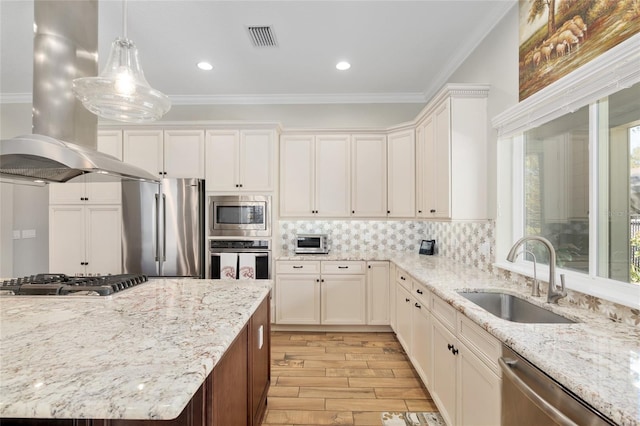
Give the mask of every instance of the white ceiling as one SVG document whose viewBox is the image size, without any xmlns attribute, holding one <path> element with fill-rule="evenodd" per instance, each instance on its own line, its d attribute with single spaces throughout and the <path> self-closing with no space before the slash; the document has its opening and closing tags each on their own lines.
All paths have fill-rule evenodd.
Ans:
<svg viewBox="0 0 640 426">
<path fill-rule="evenodd" d="M 138 45 L 142 67 L 151 86 L 169 95 L 175 104 L 280 103 L 384 103 L 421 102 L 433 95 L 450 75 L 517 0 L 329 1 L 256 1 L 128 0 L 128 37 Z M 32 38 L 33 4 L 31 0 L 0 0 L 0 95 L 3 102 L 30 102 L 32 82 Z M 107 58 L 111 42 L 122 33 L 122 2 L 118 0 L 99 0 L 99 48 L 100 68 Z M 278 44 L 275 48 L 253 48 L 246 27 L 250 25 L 272 25 Z M 215 68 L 206 73 L 196 68 L 196 63 L 202 60 L 210 61 Z M 353 66 L 346 72 L 336 71 L 335 63 L 347 59 Z"/>
</svg>

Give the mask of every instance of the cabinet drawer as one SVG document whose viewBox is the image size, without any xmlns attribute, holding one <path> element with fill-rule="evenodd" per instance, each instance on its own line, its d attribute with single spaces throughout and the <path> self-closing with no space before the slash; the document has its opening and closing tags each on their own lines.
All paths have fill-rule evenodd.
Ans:
<svg viewBox="0 0 640 426">
<path fill-rule="evenodd" d="M 276 261 L 276 274 L 320 274 L 320 261 Z"/>
<path fill-rule="evenodd" d="M 457 335 L 460 340 L 500 377 L 500 369 L 498 363 L 498 359 L 501 355 L 501 344 L 497 339 L 471 320 L 463 315 L 458 315 Z"/>
<path fill-rule="evenodd" d="M 412 294 L 425 308 L 429 309 L 430 303 L 431 293 L 426 287 L 416 280 L 412 278 Z"/>
<path fill-rule="evenodd" d="M 448 329 L 454 333 L 456 332 L 456 310 L 439 297 L 435 295 L 432 295 L 431 311 L 433 315 L 435 315 Z"/>
<path fill-rule="evenodd" d="M 364 274 L 366 267 L 364 261 L 321 261 L 321 274 Z"/>
<path fill-rule="evenodd" d="M 397 267 L 396 272 L 396 282 L 403 286 L 404 288 L 410 292 L 412 291 L 411 286 L 411 279 L 410 275 L 403 270 Z"/>
</svg>

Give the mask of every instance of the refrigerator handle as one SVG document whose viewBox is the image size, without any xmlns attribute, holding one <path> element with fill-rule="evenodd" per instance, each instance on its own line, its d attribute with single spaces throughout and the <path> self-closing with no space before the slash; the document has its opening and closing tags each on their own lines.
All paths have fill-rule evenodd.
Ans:
<svg viewBox="0 0 640 426">
<path fill-rule="evenodd" d="M 162 261 L 166 261 L 166 208 L 166 195 L 162 193 L 162 204 L 163 212 L 162 210 L 163 224 L 163 242 Z"/>
<path fill-rule="evenodd" d="M 155 195 L 155 208 L 156 218 L 155 223 L 156 227 L 155 232 L 155 262 L 159 261 L 159 245 L 160 241 L 159 240 L 160 236 L 159 231 L 159 194 L 157 193 L 153 195 Z"/>
</svg>

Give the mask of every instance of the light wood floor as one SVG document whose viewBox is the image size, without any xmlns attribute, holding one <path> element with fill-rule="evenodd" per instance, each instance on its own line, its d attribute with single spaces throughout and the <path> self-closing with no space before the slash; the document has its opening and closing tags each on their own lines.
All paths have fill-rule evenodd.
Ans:
<svg viewBox="0 0 640 426">
<path fill-rule="evenodd" d="M 421 382 L 393 333 L 330 333 L 272 332 L 272 356 L 271 385 L 268 397 L 268 405 L 263 426 L 280 425 L 381 425 L 380 414 L 386 411 L 437 411 L 435 404 Z"/>
</svg>

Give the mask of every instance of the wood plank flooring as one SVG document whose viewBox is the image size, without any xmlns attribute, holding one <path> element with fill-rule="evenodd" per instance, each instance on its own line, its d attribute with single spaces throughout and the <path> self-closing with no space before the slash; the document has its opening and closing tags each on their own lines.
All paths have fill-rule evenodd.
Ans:
<svg viewBox="0 0 640 426">
<path fill-rule="evenodd" d="M 347 333 L 273 332 L 271 337 L 272 353 L 271 385 L 268 397 L 268 404 L 263 426 L 286 425 L 381 425 L 381 413 L 388 411 L 415 411 L 430 412 L 438 410 L 427 392 L 393 333 Z"/>
</svg>

